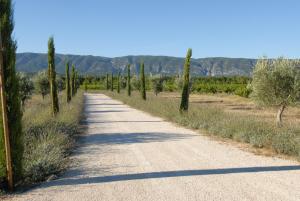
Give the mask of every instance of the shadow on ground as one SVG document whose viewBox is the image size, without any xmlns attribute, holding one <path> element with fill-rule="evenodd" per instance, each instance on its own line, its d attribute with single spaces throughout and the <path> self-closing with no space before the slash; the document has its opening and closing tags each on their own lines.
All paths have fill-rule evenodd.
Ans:
<svg viewBox="0 0 300 201">
<path fill-rule="evenodd" d="M 93 177 L 83 178 L 68 178 L 52 181 L 44 185 L 43 187 L 58 186 L 72 185 L 91 184 L 96 184 L 112 182 L 117 182 L 133 180 L 153 179 L 166 178 L 180 177 L 195 176 L 216 175 L 250 173 L 270 172 L 281 171 L 285 171 L 300 170 L 300 166 L 270 166 L 268 167 L 248 167 L 234 168 L 214 169 L 192 170 L 167 171 L 159 172 L 151 172 L 131 174 L 125 174 L 106 176 Z"/>
</svg>

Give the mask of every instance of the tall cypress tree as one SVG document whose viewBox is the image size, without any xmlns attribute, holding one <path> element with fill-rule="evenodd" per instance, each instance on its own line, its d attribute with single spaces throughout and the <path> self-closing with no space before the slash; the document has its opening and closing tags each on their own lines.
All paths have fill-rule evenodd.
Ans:
<svg viewBox="0 0 300 201">
<path fill-rule="evenodd" d="M 120 93 L 120 78 L 121 74 L 120 76 L 120 71 L 118 72 L 117 83 L 117 93 Z"/>
<path fill-rule="evenodd" d="M 73 63 L 72 65 L 71 80 L 71 92 L 72 96 L 74 96 L 76 92 L 75 91 L 75 66 Z"/>
<path fill-rule="evenodd" d="M 79 71 L 75 70 L 75 75 L 74 82 L 75 96 L 77 93 L 77 91 L 79 87 L 78 76 L 78 72 Z"/>
<path fill-rule="evenodd" d="M 69 66 L 69 61 L 67 61 L 66 64 L 66 90 L 67 102 L 70 102 L 71 100 L 71 92 L 70 81 Z"/>
<path fill-rule="evenodd" d="M 52 105 L 52 113 L 54 117 L 59 111 L 59 107 L 57 89 L 56 77 L 55 64 L 55 50 L 54 41 L 53 37 L 50 37 L 48 43 L 48 72 L 50 88 L 51 101 Z"/>
<path fill-rule="evenodd" d="M 106 77 L 106 90 L 109 90 L 109 76 L 107 72 Z"/>
<path fill-rule="evenodd" d="M 187 111 L 188 111 L 189 101 L 189 82 L 190 66 L 190 62 L 192 54 L 192 49 L 189 48 L 187 52 L 187 53 L 184 66 L 183 84 L 182 95 L 180 107 L 180 112 Z"/>
<path fill-rule="evenodd" d="M 127 95 L 130 96 L 131 96 L 131 83 L 130 78 L 131 80 L 130 75 L 131 77 L 130 70 L 130 64 L 128 64 L 127 67 Z"/>
<path fill-rule="evenodd" d="M 142 99 L 145 100 L 146 100 L 146 86 L 145 81 L 144 66 L 144 62 L 141 62 L 140 77 L 141 86 L 140 90 Z"/>
<path fill-rule="evenodd" d="M 3 52 L 3 69 L 4 79 L 3 81 L 6 98 L 7 106 L 7 110 L 8 126 L 10 133 L 10 140 L 13 171 L 14 172 L 13 176 L 15 181 L 18 181 L 22 176 L 22 171 L 23 145 L 23 135 L 21 123 L 22 116 L 21 107 L 21 102 L 19 94 L 19 84 L 16 73 L 16 69 L 15 65 L 16 59 L 16 47 L 17 49 L 16 41 L 13 39 L 12 34 L 14 27 L 13 15 L 12 0 L 0 0 L 0 32 L 2 40 Z M 2 115 L 0 115 L 0 178 L 6 176 L 6 166 L 5 153 L 3 131 L 3 124 Z"/>
<path fill-rule="evenodd" d="M 111 73 L 111 91 L 113 91 L 114 87 L 113 82 L 114 84 L 113 79 L 114 81 L 113 73 Z"/>
</svg>

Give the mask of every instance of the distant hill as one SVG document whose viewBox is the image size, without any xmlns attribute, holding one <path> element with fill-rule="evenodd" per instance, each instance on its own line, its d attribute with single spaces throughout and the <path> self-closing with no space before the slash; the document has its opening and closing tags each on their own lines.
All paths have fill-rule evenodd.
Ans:
<svg viewBox="0 0 300 201">
<path fill-rule="evenodd" d="M 88 74 L 101 75 L 112 72 L 116 73 L 120 68 L 122 72 L 128 63 L 132 64 L 135 72 L 139 74 L 139 64 L 142 59 L 145 64 L 145 73 L 171 75 L 181 73 L 184 65 L 184 58 L 164 56 L 129 56 L 110 58 L 98 56 L 92 56 L 70 55 L 56 54 L 56 68 L 59 73 L 64 73 L 65 69 L 65 60 L 67 59 L 74 64 L 81 74 Z M 211 57 L 213 58 L 208 58 L 192 59 L 191 64 L 191 74 L 199 76 L 223 76 L 240 75 L 249 76 L 251 75 L 253 68 L 256 63 L 256 59 L 234 58 Z M 18 53 L 16 63 L 18 71 L 34 73 L 47 68 L 47 55 L 38 53 Z"/>
</svg>

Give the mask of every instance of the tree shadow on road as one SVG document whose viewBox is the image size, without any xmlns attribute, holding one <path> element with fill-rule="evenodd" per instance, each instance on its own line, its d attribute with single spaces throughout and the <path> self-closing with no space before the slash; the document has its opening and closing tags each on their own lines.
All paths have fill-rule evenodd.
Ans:
<svg viewBox="0 0 300 201">
<path fill-rule="evenodd" d="M 173 141 L 190 138 L 190 137 L 197 136 L 195 135 L 179 134 L 175 133 L 168 133 L 150 132 L 147 132 L 143 133 L 98 133 L 85 136 L 82 136 L 82 140 L 83 146 L 96 145 L 102 145 L 100 146 L 107 145 L 119 145 L 126 144 L 143 143 L 160 142 L 169 141 Z"/>
<path fill-rule="evenodd" d="M 194 176 L 217 175 L 233 174 L 252 173 L 270 172 L 287 171 L 291 171 L 300 170 L 300 166 L 267 166 L 265 167 L 250 167 L 232 168 L 214 169 L 192 170 L 167 171 L 157 172 L 152 172 L 129 174 L 123 174 L 107 176 L 92 177 L 82 178 L 66 178 L 58 180 L 52 181 L 44 185 L 43 187 L 58 186 L 74 185 L 89 184 L 98 184 L 112 182 L 117 182 L 134 180 L 155 179 L 167 178 L 182 177 Z"/>
</svg>

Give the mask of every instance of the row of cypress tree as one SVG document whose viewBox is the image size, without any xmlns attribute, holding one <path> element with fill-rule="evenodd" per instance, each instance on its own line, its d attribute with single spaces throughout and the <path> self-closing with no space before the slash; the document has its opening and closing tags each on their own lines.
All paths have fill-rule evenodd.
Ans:
<svg viewBox="0 0 300 201">
<path fill-rule="evenodd" d="M 189 79 L 190 81 L 190 66 L 192 54 L 192 50 L 190 47 L 187 52 L 187 53 L 184 66 L 183 80 L 183 84 L 182 95 L 179 110 L 180 112 L 184 112 L 188 111 L 189 103 L 190 84 Z M 146 101 L 146 88 L 144 66 L 144 62 L 141 62 L 140 67 L 140 88 L 141 98 Z M 130 75 L 131 77 L 130 70 L 130 64 L 128 64 L 127 67 L 127 95 L 131 97 L 131 90 Z M 119 72 L 117 80 L 118 84 L 117 85 L 118 93 L 120 93 L 120 74 Z M 109 88 L 109 82 L 108 73 L 106 76 L 106 85 L 107 91 Z M 113 91 L 113 72 L 111 75 L 111 91 Z"/>
<path fill-rule="evenodd" d="M 51 106 L 51 111 L 54 117 L 59 111 L 59 106 L 58 93 L 56 80 L 55 61 L 55 51 L 54 40 L 51 36 L 48 42 L 48 78 L 50 86 L 50 93 L 52 108 Z M 75 65 L 73 63 L 72 68 L 71 76 L 70 78 L 69 67 L 69 61 L 67 61 L 66 64 L 66 97 L 68 104 L 71 100 L 73 95 L 74 96 L 75 96 L 79 87 L 78 80 L 78 71 L 75 69 Z"/>
<path fill-rule="evenodd" d="M 2 46 L 1 52 L 3 68 L 2 69 L 4 76 L 3 75 L 4 92 L 6 96 L 6 103 L 8 122 L 8 127 L 10 136 L 9 143 L 10 141 L 12 163 L 13 179 L 16 182 L 22 178 L 22 168 L 24 144 L 23 139 L 22 124 L 21 126 L 22 114 L 19 90 L 19 81 L 16 72 L 16 53 L 17 45 L 12 35 L 14 28 L 12 1 L 10 0 L 0 0 L 0 30 Z M 48 79 L 50 87 L 51 107 L 51 112 L 54 117 L 59 111 L 59 105 L 55 66 L 55 46 L 53 37 L 50 37 L 48 44 Z M 71 101 L 71 96 L 75 95 L 79 86 L 77 83 L 78 78 L 78 74 L 73 64 L 72 69 L 71 81 L 70 82 L 69 69 L 69 64 L 67 61 L 66 68 L 66 76 L 67 102 Z M 6 177 L 7 172 L 4 139 L 3 120 L 0 114 L 0 178 Z M 0 107 L 0 111 L 2 114 L 2 110 Z"/>
</svg>

